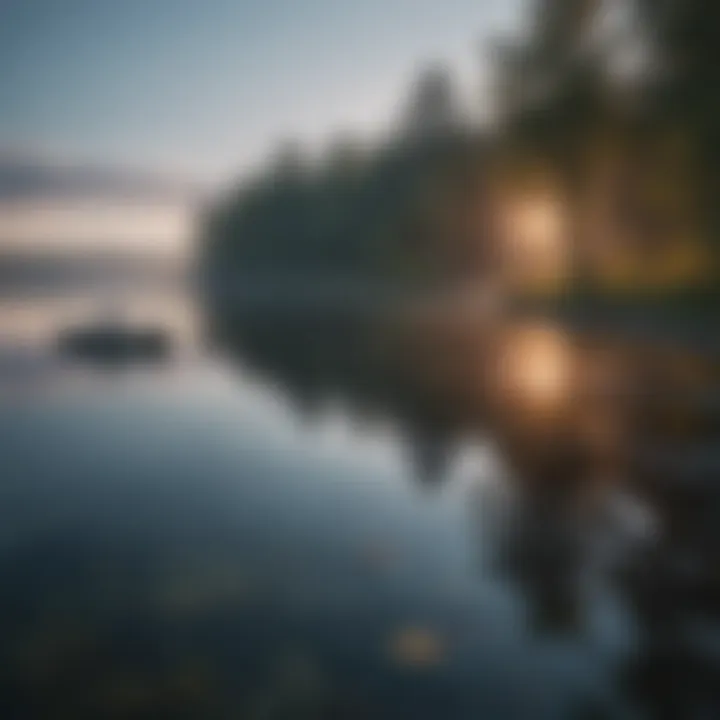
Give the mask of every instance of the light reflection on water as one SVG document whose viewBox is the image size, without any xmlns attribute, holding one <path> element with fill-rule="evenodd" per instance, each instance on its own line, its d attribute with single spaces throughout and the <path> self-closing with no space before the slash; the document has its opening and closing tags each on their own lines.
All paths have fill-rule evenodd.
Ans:
<svg viewBox="0 0 720 720">
<path fill-rule="evenodd" d="M 484 712 L 496 717 L 558 717 L 582 707 L 614 713 L 625 704 L 615 674 L 635 649 L 631 613 L 606 577 L 619 558 L 653 534 L 652 516 L 614 491 L 584 515 L 575 504 L 563 511 L 527 504 L 492 442 L 463 446 L 445 484 L 431 492 L 416 486 L 392 426 L 371 423 L 361 426 L 339 405 L 329 407 L 308 427 L 279 395 L 247 374 L 197 353 L 187 300 L 158 298 L 155 303 L 137 302 L 157 322 L 179 321 L 173 332 L 185 349 L 163 367 L 110 371 L 78 368 L 51 355 L 52 333 L 70 317 L 79 322 L 94 305 L 16 304 L 3 317 L 24 349 L 0 406 L 0 435 L 3 439 L 2 570 L 8 579 L 0 599 L 6 609 L 11 638 L 2 658 L 11 709 L 27 701 L 17 687 L 49 688 L 80 717 L 91 717 L 103 703 L 122 702 L 107 687 L 86 708 L 71 695 L 75 684 L 108 680 L 93 659 L 101 649 L 108 673 L 145 688 L 147 703 L 188 702 L 201 717 L 222 698 L 227 707 L 245 707 L 276 682 L 294 703 L 322 704 L 360 694 L 372 718 L 411 712 L 413 717 L 469 717 Z M 543 333 L 531 335 L 549 365 L 528 380 L 546 401 L 564 382 L 553 362 L 566 362 L 564 339 Z M 116 652 L 116 626 L 136 633 L 136 650 Z M 195 673 L 193 689 L 167 690 L 166 675 Z M 158 626 L 171 649 L 140 663 L 148 643 L 156 649 Z M 59 681 L 66 655 L 74 658 L 76 674 Z M 47 644 L 25 658 L 39 631 Z M 518 366 L 515 381 L 529 379 Z M 12 358 L 12 341 L 3 351 Z"/>
</svg>

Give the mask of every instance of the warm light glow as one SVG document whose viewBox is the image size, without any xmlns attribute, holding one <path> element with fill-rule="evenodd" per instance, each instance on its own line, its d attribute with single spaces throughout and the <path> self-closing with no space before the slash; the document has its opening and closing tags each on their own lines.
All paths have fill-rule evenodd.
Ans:
<svg viewBox="0 0 720 720">
<path fill-rule="evenodd" d="M 569 257 L 566 217 L 561 203 L 549 195 L 520 197 L 506 205 L 502 222 L 502 230 L 507 268 L 511 276 L 530 283 L 556 281 L 563 277 L 566 271 Z"/>
<path fill-rule="evenodd" d="M 509 403 L 513 409 L 528 416 L 545 416 L 560 412 L 567 404 L 570 399 L 574 369 L 573 349 L 564 333 L 546 327 L 512 330 L 501 344 L 498 368 L 498 388 L 501 401 Z"/>
</svg>

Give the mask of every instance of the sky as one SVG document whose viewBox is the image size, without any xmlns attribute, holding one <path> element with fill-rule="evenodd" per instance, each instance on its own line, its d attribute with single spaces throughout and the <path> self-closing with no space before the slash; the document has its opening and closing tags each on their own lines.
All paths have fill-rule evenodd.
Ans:
<svg viewBox="0 0 720 720">
<path fill-rule="evenodd" d="M 356 132 L 360 137 L 380 131 L 398 113 L 414 77 L 426 62 L 447 62 L 482 112 L 483 40 L 514 32 L 526 0 L 135 0 L 0 0 L 0 153 L 32 157 L 39 162 L 86 163 L 164 173 L 212 187 L 244 173 L 264 159 L 279 142 L 292 137 L 316 149 L 338 132 Z"/>
</svg>

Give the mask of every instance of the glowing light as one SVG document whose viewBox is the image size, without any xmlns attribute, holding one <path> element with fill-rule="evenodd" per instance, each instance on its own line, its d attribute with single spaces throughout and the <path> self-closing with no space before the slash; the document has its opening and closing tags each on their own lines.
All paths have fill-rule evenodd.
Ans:
<svg viewBox="0 0 720 720">
<path fill-rule="evenodd" d="M 573 349 L 564 333 L 546 327 L 519 329 L 510 333 L 501 347 L 498 369 L 498 389 L 502 401 L 510 404 L 512 408 L 530 417 L 543 417 L 563 411 L 570 399 L 575 368 Z"/>
<path fill-rule="evenodd" d="M 549 194 L 523 197 L 511 201 L 503 210 L 502 229 L 506 258 L 511 275 L 524 280 L 535 281 L 557 280 L 565 273 L 569 257 L 568 246 L 567 220 L 562 204 Z"/>
</svg>

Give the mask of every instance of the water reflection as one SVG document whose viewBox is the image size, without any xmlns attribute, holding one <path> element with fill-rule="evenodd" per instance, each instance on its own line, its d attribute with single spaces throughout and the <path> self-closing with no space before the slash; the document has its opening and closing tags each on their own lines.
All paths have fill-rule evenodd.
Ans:
<svg viewBox="0 0 720 720">
<path fill-rule="evenodd" d="M 716 520 L 719 509 L 712 484 L 717 417 L 710 401 L 716 371 L 708 358 L 655 351 L 605 334 L 566 331 L 557 321 L 508 318 L 490 325 L 436 326 L 457 351 L 450 366 L 422 352 L 393 397 L 401 421 L 391 441 L 369 411 L 364 424 L 379 451 L 373 458 L 349 420 L 340 439 L 337 418 L 354 414 L 353 398 L 330 421 L 321 400 L 315 421 L 304 429 L 284 395 L 319 383 L 319 375 L 267 370 L 281 391 L 261 390 L 242 381 L 247 369 L 214 365 L 197 353 L 172 380 L 178 362 L 153 375 L 103 379 L 96 394 L 72 392 L 31 404 L 6 397 L 0 410 L 0 431 L 5 439 L 0 602 L 4 632 L 0 706 L 8 717 L 44 717 L 59 708 L 75 717 L 124 716 L 255 717 L 636 717 L 698 717 L 718 706 L 716 651 L 707 628 L 718 608 Z M 463 484 L 452 469 L 453 448 L 464 434 L 491 436 L 500 468 L 471 466 Z M 401 437 L 410 438 L 424 474 L 416 475 L 388 460 Z M 276 342 L 289 325 L 266 325 L 253 342 Z M 29 314 L 49 331 L 62 324 L 39 306 Z M 50 362 L 41 372 L 58 382 L 72 367 Z M 417 395 L 418 379 L 438 379 L 427 396 Z M 432 483 L 436 491 L 416 493 L 410 482 Z M 295 316 L 297 339 L 308 330 Z M 192 302 L 174 309 L 183 318 Z M 245 347 L 251 358 L 263 347 Z"/>
<path fill-rule="evenodd" d="M 528 396 L 553 399 L 553 417 L 543 416 L 541 429 L 531 433 L 540 448 L 515 440 L 510 457 L 521 458 L 519 477 L 523 479 L 522 509 L 509 536 L 503 567 L 519 586 L 531 607 L 535 622 L 546 631 L 582 628 L 586 571 L 597 549 L 592 536 L 600 518 L 615 498 L 629 495 L 650 521 L 626 523 L 624 530 L 636 537 L 643 528 L 642 541 L 623 545 L 606 568 L 606 579 L 616 581 L 638 625 L 637 643 L 627 664 L 618 671 L 632 707 L 653 717 L 711 717 L 717 709 L 718 647 L 710 640 L 717 612 L 716 531 L 718 504 L 714 481 L 718 465 L 717 406 L 708 400 L 713 394 L 715 373 L 711 358 L 659 349 L 606 337 L 563 338 L 543 333 L 535 372 L 553 382 L 531 384 L 522 374 L 523 358 L 531 358 L 534 346 L 519 345 L 518 369 L 508 370 L 513 392 L 525 382 Z M 561 380 L 573 382 L 569 397 L 558 392 Z M 546 442 L 558 426 L 562 427 L 560 443 Z M 536 419 L 537 406 L 526 407 L 526 422 Z M 617 526 L 612 532 L 616 543 L 624 536 Z M 704 466 L 697 463 L 696 452 L 703 456 Z M 543 365 L 552 361 L 551 372 Z"/>
</svg>

